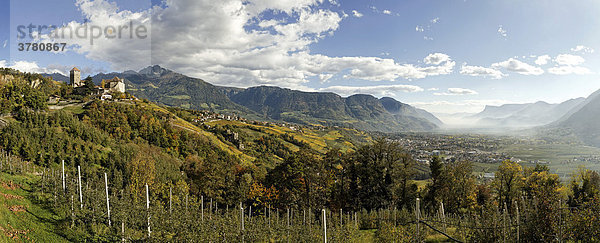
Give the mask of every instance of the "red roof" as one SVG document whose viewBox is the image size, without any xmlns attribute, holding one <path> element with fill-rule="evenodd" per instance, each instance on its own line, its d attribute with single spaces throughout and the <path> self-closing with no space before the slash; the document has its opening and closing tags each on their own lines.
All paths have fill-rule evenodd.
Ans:
<svg viewBox="0 0 600 243">
<path fill-rule="evenodd" d="M 70 71 L 81 71 L 76 67 L 75 67 Z"/>
</svg>

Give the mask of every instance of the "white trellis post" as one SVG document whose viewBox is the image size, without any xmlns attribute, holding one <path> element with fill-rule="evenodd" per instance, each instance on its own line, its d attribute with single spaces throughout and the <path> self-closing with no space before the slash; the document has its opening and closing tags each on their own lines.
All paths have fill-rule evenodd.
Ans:
<svg viewBox="0 0 600 243">
<path fill-rule="evenodd" d="M 169 213 L 172 214 L 172 189 L 170 186 L 169 191 Z"/>
<path fill-rule="evenodd" d="M 322 209 L 323 221 L 324 237 L 324 242 L 327 243 L 327 234 L 326 217 L 326 209 Z"/>
<path fill-rule="evenodd" d="M 245 231 L 244 224 L 244 210 L 242 202 L 240 202 L 240 214 L 241 224 L 241 228 L 242 242 L 244 242 L 245 235 L 244 234 L 244 229 Z"/>
<path fill-rule="evenodd" d="M 340 228 L 344 227 L 343 226 L 343 210 L 344 209 L 340 208 Z"/>
<path fill-rule="evenodd" d="M 110 212 L 109 195 L 108 190 L 107 173 L 104 173 L 105 185 L 106 197 L 107 209 L 107 213 L 109 226 L 111 226 Z"/>
<path fill-rule="evenodd" d="M 66 188 L 65 176 L 64 169 L 64 160 L 62 160 L 62 182 L 63 192 Z"/>
<path fill-rule="evenodd" d="M 81 176 L 80 167 L 78 164 L 78 182 L 79 192 L 80 206 L 81 210 L 83 208 L 82 193 Z"/>
<path fill-rule="evenodd" d="M 122 242 L 126 242 L 125 239 L 125 223 L 123 220 L 121 223 Z"/>
<path fill-rule="evenodd" d="M 150 219 L 149 202 L 149 191 L 147 183 L 145 186 L 146 188 L 146 196 L 147 216 L 147 224 L 148 238 L 150 238 L 151 231 L 150 226 Z"/>
</svg>

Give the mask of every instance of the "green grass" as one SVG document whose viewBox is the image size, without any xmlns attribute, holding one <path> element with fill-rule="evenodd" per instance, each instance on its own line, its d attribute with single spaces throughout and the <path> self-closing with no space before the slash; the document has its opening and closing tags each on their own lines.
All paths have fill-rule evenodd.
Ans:
<svg viewBox="0 0 600 243">
<path fill-rule="evenodd" d="M 192 98 L 188 95 L 173 95 L 171 96 L 166 96 L 170 98 L 176 99 L 187 100 Z"/>
<path fill-rule="evenodd" d="M 557 173 L 562 178 L 568 177 L 581 166 L 594 170 L 600 170 L 600 164 L 583 162 L 579 161 L 578 162 L 566 163 L 565 162 L 579 156 L 600 156 L 600 148 L 597 148 L 588 146 L 568 144 L 549 144 L 547 145 L 515 145 L 506 147 L 504 151 L 518 158 L 529 161 L 532 160 L 538 160 L 551 162 L 547 165 L 553 173 Z M 535 164 L 524 162 L 522 166 L 535 166 Z"/>
<path fill-rule="evenodd" d="M 551 172 L 559 175 L 563 181 L 568 180 L 572 174 L 578 170 L 582 166 L 588 169 L 600 171 L 600 163 L 592 163 L 580 161 L 566 162 L 580 156 L 600 156 L 600 148 L 574 144 L 543 144 L 529 145 L 518 144 L 514 145 L 509 145 L 499 150 L 499 152 L 503 152 L 511 156 L 522 160 L 520 164 L 524 167 L 536 167 L 535 163 L 529 161 L 542 161 L 549 162 L 548 166 Z M 500 163 L 486 164 L 488 163 L 474 163 L 474 172 L 488 172 L 492 173 L 496 171 Z"/>
<path fill-rule="evenodd" d="M 0 175 L 0 242 L 66 242 L 68 241 L 55 232 L 53 224 L 58 218 L 58 216 L 34 202 L 44 198 L 44 195 L 33 193 L 32 189 L 38 177 L 34 175 L 11 175 L 2 172 Z M 11 184 L 16 186 L 10 187 Z"/>
</svg>

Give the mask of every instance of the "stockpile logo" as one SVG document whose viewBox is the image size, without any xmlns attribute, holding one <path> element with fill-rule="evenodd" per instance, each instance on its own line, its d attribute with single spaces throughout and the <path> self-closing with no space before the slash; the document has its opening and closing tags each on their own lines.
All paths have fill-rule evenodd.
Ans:
<svg viewBox="0 0 600 243">
<path fill-rule="evenodd" d="M 12 60 L 33 60 L 44 57 L 40 55 L 56 55 L 55 57 L 74 55 L 83 55 L 86 59 L 111 63 L 135 63 L 139 66 L 150 65 L 151 61 L 151 31 L 152 7 L 149 0 L 136 1 L 80 0 L 71 1 L 10 0 L 10 55 Z M 121 7 L 120 3 L 129 8 L 125 9 Z"/>
</svg>

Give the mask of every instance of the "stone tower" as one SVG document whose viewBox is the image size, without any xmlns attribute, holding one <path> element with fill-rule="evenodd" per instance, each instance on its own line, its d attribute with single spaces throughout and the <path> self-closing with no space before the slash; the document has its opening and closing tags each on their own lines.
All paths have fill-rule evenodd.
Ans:
<svg viewBox="0 0 600 243">
<path fill-rule="evenodd" d="M 81 73 L 79 69 L 75 67 L 70 71 L 70 81 L 71 85 L 75 88 L 83 86 L 83 83 L 81 79 Z"/>
</svg>

